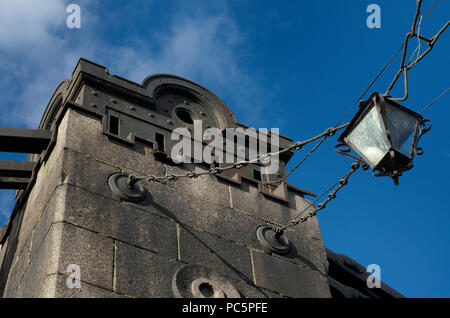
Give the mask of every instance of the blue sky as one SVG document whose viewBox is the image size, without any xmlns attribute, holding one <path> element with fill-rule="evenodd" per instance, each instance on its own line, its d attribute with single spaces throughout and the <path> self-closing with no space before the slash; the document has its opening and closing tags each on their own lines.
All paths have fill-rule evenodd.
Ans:
<svg viewBox="0 0 450 318">
<path fill-rule="evenodd" d="M 21 0 L 0 0 L 0 126 L 36 128 L 47 102 L 60 81 L 69 77 L 79 57 L 84 57 L 108 67 L 111 72 L 140 83 L 148 74 L 164 72 L 183 76 L 199 83 L 212 90 L 228 104 L 242 123 L 258 128 L 280 128 L 281 133 L 296 140 L 304 140 L 335 124 L 359 96 L 400 45 L 410 25 L 415 9 L 415 0 L 323 1 L 156 1 L 74 1 L 48 0 L 36 2 Z M 415 168 L 400 178 L 400 184 L 397 188 L 389 178 L 373 178 L 369 172 L 358 171 L 330 205 L 318 215 L 326 246 L 336 252 L 347 254 L 365 266 L 375 263 L 381 266 L 381 279 L 408 297 L 450 297 L 450 256 L 448 252 L 450 241 L 450 211 L 449 180 L 450 142 L 448 136 L 449 93 L 424 114 L 433 121 L 433 129 L 420 141 L 426 153 L 415 160 Z M 418 111 L 449 87 L 449 35 L 447 30 L 427 57 L 409 73 L 410 95 L 403 105 Z M 352 160 L 334 153 L 335 138 L 331 138 L 288 179 L 291 184 L 320 193 L 345 175 Z M 424 36 L 434 35 L 449 19 L 450 1 L 440 0 L 422 25 L 421 31 Z M 82 12 L 81 29 L 68 29 L 65 24 L 68 3 L 80 4 Z M 0 194 L 0 223 L 6 223 L 14 203 L 14 192 L 2 190 Z M 381 29 L 369 29 L 366 25 L 366 8 L 373 2 L 381 7 Z M 385 91 L 399 65 L 399 55 L 370 91 Z M 292 158 L 289 167 L 293 167 L 310 148 L 306 147 Z M 1 153 L 0 159 L 24 159 L 24 155 Z M 401 97 L 403 93 L 400 80 L 392 94 Z M 423 0 L 423 14 L 432 4 L 434 0 Z M 411 51 L 416 47 L 413 40 L 410 45 Z"/>
</svg>

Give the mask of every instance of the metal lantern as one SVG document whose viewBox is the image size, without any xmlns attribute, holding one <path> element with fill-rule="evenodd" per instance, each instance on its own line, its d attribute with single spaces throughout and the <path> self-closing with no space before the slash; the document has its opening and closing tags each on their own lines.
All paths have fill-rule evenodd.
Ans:
<svg viewBox="0 0 450 318">
<path fill-rule="evenodd" d="M 426 127 L 430 120 L 423 120 L 421 115 L 400 105 L 379 93 L 373 93 L 367 101 L 361 104 L 359 110 L 346 129 L 338 139 L 342 144 L 337 146 L 346 146 L 350 147 L 376 172 L 375 176 L 389 176 L 393 178 L 395 184 L 398 185 L 398 177 L 402 175 L 402 172 L 413 168 L 413 158 L 415 154 L 420 155 L 423 153 L 423 149 L 416 146 L 421 136 L 432 127 Z"/>
</svg>

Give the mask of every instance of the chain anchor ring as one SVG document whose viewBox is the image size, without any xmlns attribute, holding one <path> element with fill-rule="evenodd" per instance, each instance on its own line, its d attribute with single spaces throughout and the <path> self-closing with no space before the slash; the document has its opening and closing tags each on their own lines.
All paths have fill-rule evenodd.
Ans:
<svg viewBox="0 0 450 318">
<path fill-rule="evenodd" d="M 291 244 L 289 240 L 284 236 L 283 230 L 267 225 L 262 225 L 257 228 L 256 232 L 256 236 L 264 251 L 281 255 L 286 255 L 290 253 L 291 249 Z"/>
<path fill-rule="evenodd" d="M 137 182 L 141 179 L 136 178 L 134 175 L 125 173 L 115 173 L 110 175 L 108 179 L 108 184 L 109 188 L 113 194 L 119 198 L 124 201 L 132 202 L 136 203 L 144 200 L 146 196 L 146 191 L 143 185 Z"/>
</svg>

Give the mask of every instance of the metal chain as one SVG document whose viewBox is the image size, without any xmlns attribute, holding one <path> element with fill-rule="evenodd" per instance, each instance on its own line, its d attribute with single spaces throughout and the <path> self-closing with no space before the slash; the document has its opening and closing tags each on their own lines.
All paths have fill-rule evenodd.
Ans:
<svg viewBox="0 0 450 318">
<path fill-rule="evenodd" d="M 403 46 L 403 53 L 400 70 L 396 74 L 385 95 L 388 96 L 398 78 L 403 71 L 405 79 L 405 97 L 402 99 L 392 99 L 395 100 L 405 100 L 408 94 L 407 87 L 407 71 L 416 65 L 430 52 L 438 38 L 443 33 L 450 23 L 449 20 L 440 31 L 430 39 L 428 39 L 420 35 L 420 28 L 421 24 L 437 2 L 436 0 L 426 14 L 420 18 L 419 24 L 417 26 L 418 31 L 417 34 L 415 33 L 417 20 L 420 10 L 422 0 L 417 0 L 417 7 L 412 27 L 409 33 L 407 34 L 404 42 L 368 88 L 363 94 L 361 98 L 386 68 Z M 328 203 L 336 197 L 336 193 L 343 187 L 348 184 L 348 179 L 358 169 L 363 162 L 363 170 L 367 170 L 369 166 L 360 159 L 352 164 L 351 169 L 340 181 L 336 183 L 323 193 L 314 201 L 309 204 L 306 208 L 284 226 L 274 229 L 275 232 L 282 234 L 287 228 L 295 226 L 306 221 L 317 214 L 321 210 L 325 208 Z M 410 60 L 406 66 L 404 64 L 406 53 L 408 40 L 416 36 L 419 42 L 418 46 L 412 55 Z M 302 216 L 304 212 L 316 203 L 322 197 L 333 188 L 335 188 L 335 190 L 328 194 L 328 198 L 323 202 L 317 205 L 317 207 L 306 215 Z M 421 43 L 420 40 L 425 40 L 429 46 L 427 50 L 419 56 Z M 293 170 L 295 170 L 326 138 L 325 136 L 318 144 Z M 448 89 L 424 109 L 423 112 L 448 91 Z M 416 59 L 411 63 L 412 57 L 417 50 L 419 50 Z"/>
<path fill-rule="evenodd" d="M 292 169 L 289 172 L 286 176 L 285 178 L 286 178 L 296 170 L 311 154 L 315 152 L 315 151 L 329 136 L 330 135 L 325 135 L 312 149 L 309 153 L 307 153 L 303 159 Z M 280 181 L 281 183 L 281 180 Z"/>
<path fill-rule="evenodd" d="M 285 225 L 275 230 L 281 233 L 288 228 L 295 226 L 306 221 L 310 218 L 316 215 L 320 210 L 324 209 L 329 202 L 335 198 L 338 191 L 346 185 L 348 184 L 348 180 L 353 173 L 361 167 L 361 162 L 363 162 L 363 170 L 367 170 L 368 166 L 361 160 L 358 160 L 352 164 L 349 172 L 341 179 L 336 183 L 329 188 L 319 196 L 316 200 L 312 202 L 295 217 Z M 322 197 L 328 192 L 332 190 L 334 188 L 336 189 L 328 194 L 328 198 L 323 202 L 318 204 L 316 208 L 304 216 L 302 216 L 304 212 L 316 203 Z"/>
<path fill-rule="evenodd" d="M 416 33 L 416 29 L 421 27 L 420 26 L 425 18 L 434 6 L 436 1 L 424 17 L 420 21 L 418 25 L 417 22 L 420 11 L 422 0 L 417 0 L 417 6 L 412 25 L 410 31 L 406 35 L 403 45 L 403 53 L 400 65 L 400 68 L 395 75 L 384 96 L 390 97 L 391 100 L 396 101 L 403 101 L 407 99 L 408 95 L 408 81 L 407 72 L 420 62 L 432 49 L 440 36 L 446 29 L 450 24 L 450 20 L 431 38 L 427 38 L 419 34 L 420 31 Z M 405 65 L 405 60 L 407 51 L 408 43 L 410 39 L 416 37 L 419 41 L 422 40 L 428 43 L 428 49 L 424 51 L 421 55 L 417 54 L 418 55 L 414 61 Z M 403 72 L 404 78 L 404 87 L 405 93 L 404 97 L 398 98 L 391 98 L 390 93 L 394 86 L 397 81 Z"/>
<path fill-rule="evenodd" d="M 162 176 L 157 176 L 153 175 L 147 176 L 132 176 L 132 183 L 145 179 L 149 181 L 169 181 L 176 180 L 180 178 L 196 178 L 203 175 L 215 175 L 230 169 L 239 169 L 247 165 L 269 160 L 270 157 L 279 155 L 288 151 L 294 151 L 302 149 L 304 145 L 308 144 L 322 137 L 322 139 L 305 157 L 295 168 L 290 171 L 288 175 L 294 171 L 324 142 L 329 136 L 333 136 L 337 131 L 348 126 L 348 123 L 344 125 L 337 127 L 371 87 L 391 62 L 403 46 L 403 53 L 399 71 L 395 75 L 385 94 L 388 98 L 390 92 L 401 74 L 404 73 L 405 89 L 405 96 L 402 98 L 390 98 L 399 101 L 406 100 L 408 95 L 407 72 L 416 65 L 429 53 L 440 36 L 446 29 L 450 23 L 450 20 L 430 39 L 420 35 L 420 31 L 415 33 L 417 21 L 420 11 L 422 0 L 417 0 L 417 6 L 411 30 L 407 34 L 405 40 L 401 46 L 375 78 L 358 100 L 346 113 L 342 119 L 333 127 L 329 128 L 322 133 L 310 139 L 303 141 L 298 141 L 286 148 L 276 152 L 264 154 L 254 159 L 246 161 L 240 161 L 226 167 L 213 167 L 206 171 L 198 173 L 192 172 L 188 172 L 184 174 L 169 174 Z M 336 183 L 309 205 L 295 217 L 285 225 L 279 228 L 273 230 L 281 234 L 286 229 L 297 225 L 304 222 L 317 214 L 320 210 L 324 209 L 329 202 L 335 198 L 338 191 L 347 184 L 350 177 L 362 164 L 365 171 L 368 167 L 361 159 L 359 159 L 351 165 L 351 169 L 340 181 Z M 408 40 L 415 37 L 419 40 L 427 41 L 429 48 L 419 56 L 419 51 L 416 58 L 412 63 L 408 62 L 408 65 L 404 65 L 406 55 Z M 336 186 L 335 190 L 328 194 L 328 198 L 305 216 L 302 216 L 304 212 L 312 206 L 322 197 L 328 192 Z M 420 25 L 437 2 L 436 1 L 424 17 L 420 19 L 418 26 L 420 29 Z M 277 180 L 268 184 L 280 183 L 282 180 Z M 418 48 L 420 51 L 420 42 Z"/>
<path fill-rule="evenodd" d="M 339 125 L 347 116 L 350 112 L 361 100 L 364 96 L 375 83 L 391 63 L 403 47 L 404 47 L 405 43 L 402 43 L 401 45 L 375 77 L 369 85 L 355 102 L 346 112 L 343 116 L 338 122 L 335 127 Z M 304 158 L 292 169 L 289 172 L 285 177 L 286 178 L 298 168 L 302 165 L 304 161 L 306 161 L 310 155 L 316 151 L 329 136 L 325 136 L 322 140 L 319 141 L 316 145 L 310 152 L 306 154 Z M 279 179 L 274 181 L 263 183 L 266 185 L 276 185 L 281 183 L 283 179 Z M 424 15 L 419 24 L 423 22 L 434 6 L 438 2 L 436 0 L 426 14 Z M 418 34 L 418 40 L 420 37 Z"/>
<path fill-rule="evenodd" d="M 263 154 L 254 159 L 250 160 L 243 160 L 232 164 L 232 165 L 224 167 L 213 167 L 206 171 L 197 173 L 189 171 L 189 172 L 182 174 L 167 174 L 163 176 L 148 175 L 146 176 L 139 176 L 133 175 L 133 183 L 142 180 L 146 180 L 151 182 L 155 181 L 159 182 L 166 181 L 174 181 L 180 178 L 196 178 L 203 175 L 215 175 L 227 170 L 234 169 L 239 169 L 250 164 L 254 164 L 267 161 L 272 157 L 277 156 L 283 153 L 290 151 L 296 151 L 302 149 L 305 145 L 314 141 L 322 137 L 327 136 L 334 135 L 337 131 L 343 129 L 349 125 L 348 123 L 337 127 L 332 127 L 327 129 L 320 134 L 307 140 L 303 141 L 298 141 L 294 143 L 288 147 L 283 149 L 276 152 L 269 153 Z"/>
<path fill-rule="evenodd" d="M 329 137 L 326 135 L 316 144 L 310 152 L 306 154 L 304 158 L 293 168 L 289 171 L 284 178 L 282 179 L 280 179 L 270 182 L 265 182 L 264 185 L 278 185 L 282 183 L 283 179 L 284 179 L 288 179 L 286 178 L 295 171 L 311 154 Z"/>
<path fill-rule="evenodd" d="M 347 116 L 350 112 L 361 100 L 364 96 L 375 83 L 391 63 L 395 57 L 400 51 L 405 43 L 403 43 L 392 56 L 382 69 L 378 73 L 369 85 L 355 102 L 346 112 L 343 116 L 334 127 L 337 127 Z M 284 178 L 286 179 L 292 173 L 303 164 L 303 162 L 319 148 L 326 139 L 333 135 L 325 135 L 322 140 L 321 140 L 314 146 L 310 152 L 306 154 L 304 158 L 292 169 L 289 172 Z M 279 179 L 274 181 L 263 183 L 266 185 L 277 185 L 282 183 L 283 179 Z"/>
</svg>

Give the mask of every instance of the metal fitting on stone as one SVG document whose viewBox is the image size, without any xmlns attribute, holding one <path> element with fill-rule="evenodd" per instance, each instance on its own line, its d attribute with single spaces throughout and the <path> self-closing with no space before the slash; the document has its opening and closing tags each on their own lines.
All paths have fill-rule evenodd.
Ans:
<svg viewBox="0 0 450 318">
<path fill-rule="evenodd" d="M 138 183 L 139 179 L 135 176 L 130 174 L 124 173 L 114 173 L 109 177 L 107 182 L 110 190 L 115 196 L 124 201 L 133 202 L 140 202 L 144 200 L 146 196 L 146 191 L 142 184 Z"/>
<path fill-rule="evenodd" d="M 284 236 L 284 231 L 278 228 L 266 225 L 258 227 L 256 231 L 256 236 L 259 242 L 264 250 L 269 253 L 273 253 L 281 255 L 286 255 L 290 253 L 291 249 L 291 244 L 289 240 Z"/>
</svg>

